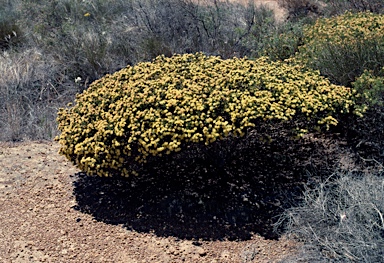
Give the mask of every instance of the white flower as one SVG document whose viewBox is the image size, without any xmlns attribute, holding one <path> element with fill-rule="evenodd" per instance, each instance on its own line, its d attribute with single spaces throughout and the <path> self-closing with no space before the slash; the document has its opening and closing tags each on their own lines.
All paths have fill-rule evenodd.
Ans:
<svg viewBox="0 0 384 263">
<path fill-rule="evenodd" d="M 340 220 L 343 221 L 346 219 L 346 214 L 342 213 L 344 214 L 340 214 Z"/>
</svg>

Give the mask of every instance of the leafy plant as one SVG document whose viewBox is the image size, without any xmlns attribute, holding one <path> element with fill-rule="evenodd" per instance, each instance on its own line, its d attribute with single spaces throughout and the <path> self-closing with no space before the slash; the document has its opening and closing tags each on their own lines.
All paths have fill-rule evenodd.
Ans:
<svg viewBox="0 0 384 263">
<path fill-rule="evenodd" d="M 269 34 L 269 36 L 265 42 L 263 51 L 261 52 L 268 57 L 273 60 L 284 60 L 294 56 L 298 52 L 298 48 L 302 45 L 303 33 L 303 24 L 300 22 L 287 22 L 277 28 L 276 32 Z"/>
<path fill-rule="evenodd" d="M 357 91 L 358 96 L 357 96 L 360 104 L 364 104 L 368 106 L 373 106 L 377 105 L 379 106 L 383 106 L 384 92 L 384 67 L 378 76 L 374 76 L 372 71 L 365 70 L 361 76 L 357 78 L 355 82 L 352 83 L 353 88 Z"/>
</svg>

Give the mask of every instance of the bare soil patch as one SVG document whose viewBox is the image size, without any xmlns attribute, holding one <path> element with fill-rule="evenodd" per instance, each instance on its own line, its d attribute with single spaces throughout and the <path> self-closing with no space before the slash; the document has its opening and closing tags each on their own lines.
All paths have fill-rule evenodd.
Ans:
<svg viewBox="0 0 384 263">
<path fill-rule="evenodd" d="M 143 221 L 141 230 L 130 229 L 121 222 L 106 222 L 106 218 L 118 218 L 122 221 L 126 217 L 117 215 L 106 216 L 106 213 L 119 211 L 108 208 L 108 196 L 113 190 L 104 195 L 91 187 L 97 183 L 98 178 L 84 178 L 79 171 L 58 154 L 59 145 L 54 142 L 26 142 L 17 144 L 2 143 L 0 147 L 0 262 L 7 262 L 277 262 L 285 256 L 293 253 L 296 248 L 295 243 L 283 237 L 278 240 L 269 240 L 257 234 L 253 234 L 246 240 L 229 240 L 224 238 L 212 240 L 181 238 L 183 233 L 172 235 L 159 234 L 159 225 L 145 229 Z M 101 204 L 98 208 L 107 210 L 104 214 L 104 220 L 79 210 L 79 203 L 75 198 L 92 198 L 92 202 L 88 201 L 88 205 L 95 206 Z M 132 209 L 128 215 L 136 215 L 140 218 L 139 207 L 131 201 Z M 79 190 L 76 197 L 77 187 L 84 187 L 84 191 Z M 122 189 L 114 189 L 121 194 Z M 163 222 L 163 226 L 171 225 Z M 91 183 L 87 187 L 84 183 Z M 109 204 L 112 208 L 114 203 Z"/>
</svg>

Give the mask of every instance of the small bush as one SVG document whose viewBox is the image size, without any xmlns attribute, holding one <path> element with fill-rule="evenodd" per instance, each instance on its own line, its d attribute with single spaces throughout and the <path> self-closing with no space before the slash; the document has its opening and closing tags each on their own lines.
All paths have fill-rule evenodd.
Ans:
<svg viewBox="0 0 384 263">
<path fill-rule="evenodd" d="M 343 15 L 335 17 L 323 19 L 318 19 L 314 25 L 306 26 L 304 29 L 303 45 L 299 48 L 298 58 L 312 68 L 320 70 L 321 74 L 327 77 L 334 83 L 340 85 L 349 86 L 366 70 L 371 70 L 374 75 L 377 75 L 384 65 L 384 15 L 373 14 L 369 12 L 357 13 L 356 14 L 348 12 Z"/>
<path fill-rule="evenodd" d="M 312 255 L 317 255 L 317 262 L 383 262 L 384 256 L 384 188 L 382 175 L 352 175 L 336 174 L 315 188 L 306 190 L 303 197 L 303 202 L 300 206 L 288 209 L 284 213 L 279 224 L 284 222 L 287 233 L 303 242 L 305 250 L 301 256 L 307 255 L 307 261 Z"/>
<path fill-rule="evenodd" d="M 376 77 L 372 71 L 365 70 L 363 74 L 356 79 L 356 81 L 352 83 L 353 88 L 357 91 L 359 103 L 367 105 L 367 107 L 378 105 L 379 106 L 383 106 L 384 92 L 384 67 L 381 72 L 380 71 Z"/>
<path fill-rule="evenodd" d="M 266 41 L 265 46 L 264 44 L 263 54 L 269 57 L 270 59 L 283 61 L 284 60 L 294 56 L 298 52 L 298 48 L 302 45 L 303 33 L 303 24 L 299 22 L 288 22 L 280 26 L 279 26 L 275 32 L 270 34 Z"/>
<path fill-rule="evenodd" d="M 257 126 L 257 121 L 265 122 L 270 121 L 287 121 L 300 116 L 304 118 L 300 128 L 307 128 L 308 123 L 315 121 L 315 125 L 336 125 L 337 121 L 332 114 L 353 110 L 353 95 L 350 89 L 332 84 L 316 72 L 306 70 L 301 66 L 269 61 L 263 57 L 256 60 L 240 59 L 236 58 L 225 60 L 199 53 L 194 54 L 176 55 L 170 58 L 162 56 L 157 58 L 152 62 L 142 63 L 127 68 L 94 82 L 83 94 L 78 95 L 74 106 L 60 110 L 58 114 L 58 127 L 62 134 L 57 139 L 62 145 L 60 153 L 64 155 L 82 170 L 88 173 L 103 176 L 118 174 L 128 176 L 135 163 L 145 162 L 147 157 L 180 151 L 187 143 L 210 144 L 217 140 L 230 136 L 243 136 L 248 128 Z"/>
</svg>

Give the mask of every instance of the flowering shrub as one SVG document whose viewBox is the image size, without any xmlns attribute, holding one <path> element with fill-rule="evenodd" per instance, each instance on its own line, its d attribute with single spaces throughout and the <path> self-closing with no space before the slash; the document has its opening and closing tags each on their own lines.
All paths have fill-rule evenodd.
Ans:
<svg viewBox="0 0 384 263">
<path fill-rule="evenodd" d="M 316 21 L 315 25 L 307 27 L 305 30 L 306 45 L 315 49 L 319 45 L 325 45 L 325 43 L 330 42 L 334 45 L 341 45 L 354 44 L 366 41 L 379 41 L 384 35 L 384 16 L 368 12 L 354 13 L 347 12 L 343 15 L 330 18 L 320 19 Z"/>
<path fill-rule="evenodd" d="M 259 121 L 288 121 L 297 116 L 302 116 L 327 126 L 338 124 L 333 114 L 341 112 L 350 112 L 354 104 L 352 91 L 348 88 L 334 85 L 315 71 L 307 70 L 301 66 L 279 62 L 271 62 L 265 57 L 254 60 L 234 58 L 226 60 L 198 53 L 194 54 L 175 55 L 169 59 L 161 55 L 151 62 L 140 63 L 135 66 L 125 68 L 111 75 L 107 75 L 91 84 L 88 90 L 76 97 L 75 104 L 58 111 L 58 125 L 61 135 L 56 138 L 62 145 L 60 153 L 64 155 L 82 170 L 88 173 L 103 176 L 136 174 L 135 165 L 146 161 L 147 157 L 180 151 L 188 143 L 201 143 L 207 145 L 228 136 L 242 136 Z"/>
<path fill-rule="evenodd" d="M 384 15 L 381 15 L 368 12 L 354 13 L 348 12 L 339 16 L 323 19 L 318 19 L 315 24 L 304 28 L 304 34 L 303 39 L 304 45 L 300 47 L 297 57 L 313 68 L 318 70 L 336 84 L 348 86 L 366 70 L 372 70 L 375 75 L 384 65 Z"/>
</svg>

